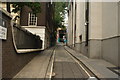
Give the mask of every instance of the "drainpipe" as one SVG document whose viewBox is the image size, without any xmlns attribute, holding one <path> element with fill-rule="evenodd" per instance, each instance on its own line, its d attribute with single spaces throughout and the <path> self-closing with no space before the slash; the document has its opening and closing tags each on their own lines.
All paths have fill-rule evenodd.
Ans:
<svg viewBox="0 0 120 80">
<path fill-rule="evenodd" d="M 85 22 L 86 30 L 86 42 L 85 46 L 88 46 L 89 36 L 89 2 L 86 2 L 86 24 Z"/>
</svg>

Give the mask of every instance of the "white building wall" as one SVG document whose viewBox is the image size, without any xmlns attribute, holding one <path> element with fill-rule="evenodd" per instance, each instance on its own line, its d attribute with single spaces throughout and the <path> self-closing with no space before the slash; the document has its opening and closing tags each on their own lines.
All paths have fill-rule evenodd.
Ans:
<svg viewBox="0 0 120 80">
<path fill-rule="evenodd" d="M 71 45 L 72 45 L 73 37 L 73 36 L 72 32 L 73 34 L 72 29 L 72 14 L 73 16 L 72 11 L 72 4 L 70 7 L 69 14 L 68 18 L 69 17 L 68 19 L 68 24 L 69 22 L 68 27 L 68 41 L 67 39 L 68 43 L 66 44 Z"/>
<path fill-rule="evenodd" d="M 84 14 L 85 7 L 85 3 L 83 2 L 77 2 L 76 5 L 77 7 L 76 16 L 77 14 L 76 19 L 76 43 L 81 43 L 80 40 L 79 36 L 82 35 L 82 42 L 85 41 L 85 19 L 84 21 L 85 17 L 85 12 Z"/>
<path fill-rule="evenodd" d="M 102 39 L 103 37 L 102 46 L 102 58 L 116 65 L 118 65 L 119 61 L 120 60 L 118 60 L 120 56 L 118 51 L 119 49 L 119 37 L 117 37 L 118 35 L 118 29 L 119 31 L 118 27 L 119 29 L 118 23 L 118 19 L 119 21 L 118 16 L 119 16 L 118 11 L 118 3 L 116 2 L 104 2 L 103 5 L 103 17 L 102 22 L 103 20 L 102 29 L 103 27 L 102 32 Z"/>
<path fill-rule="evenodd" d="M 102 2 L 90 2 L 89 7 L 89 39 L 102 39 Z"/>
<path fill-rule="evenodd" d="M 120 1 L 118 4 L 118 37 L 119 35 L 118 42 L 118 54 L 119 52 L 118 57 L 118 61 L 120 61 L 120 50 L 119 47 L 120 49 Z M 120 66 L 120 62 L 119 63 L 118 65 Z"/>
<path fill-rule="evenodd" d="M 116 2 L 104 2 L 102 6 L 103 6 L 102 11 L 103 9 L 102 14 L 103 12 L 102 16 L 103 14 L 102 18 L 103 16 L 102 22 L 103 20 L 102 29 L 103 27 L 102 32 L 103 33 L 102 36 L 103 39 L 113 37 L 118 35 L 118 3 Z"/>
<path fill-rule="evenodd" d="M 90 40 L 89 45 L 89 57 L 94 58 L 102 58 L 115 64 L 116 66 L 118 62 L 118 39 L 113 37 L 119 36 L 118 35 L 118 3 L 116 2 L 91 2 L 90 5 L 90 14 L 89 19 L 90 17 L 89 28 L 89 36 Z"/>
<path fill-rule="evenodd" d="M 76 24 L 75 20 L 76 22 L 75 18 L 76 20 L 75 16 L 76 18 L 75 13 L 76 15 L 75 8 L 75 0 L 72 1 L 74 1 L 73 6 L 73 11 L 72 9 L 73 13 L 72 18 L 73 16 L 72 23 L 72 33 L 73 37 L 72 35 L 73 41 L 72 39 L 72 44 L 75 44 L 75 22 Z"/>
<path fill-rule="evenodd" d="M 89 5 L 89 57 L 92 58 L 101 58 L 101 46 L 102 32 L 102 2 L 90 2 Z"/>
<path fill-rule="evenodd" d="M 77 8 L 76 13 L 77 17 L 76 18 L 76 43 L 80 43 L 80 38 L 78 37 L 82 34 L 80 30 L 80 23 L 79 25 L 80 21 L 78 20 L 82 19 L 80 17 L 80 7 L 81 9 L 80 3 L 76 3 L 76 10 Z M 78 22 L 79 22 L 79 23 L 78 24 Z"/>
<path fill-rule="evenodd" d="M 120 1 L 118 4 L 118 34 L 120 37 Z"/>
<path fill-rule="evenodd" d="M 78 50 L 82 53 L 86 55 L 91 58 L 101 58 L 110 62 L 116 65 L 118 65 L 120 56 L 119 51 L 120 42 L 120 37 L 117 36 L 120 36 L 120 13 L 120 2 L 119 4 L 116 2 L 90 2 L 89 7 L 89 43 L 87 47 L 86 47 L 84 42 L 86 37 L 85 26 L 85 3 L 83 2 L 77 2 L 77 7 L 76 28 L 76 41 L 75 44 L 77 45 L 73 48 L 77 50 Z M 72 19 L 71 15 L 72 13 L 70 10 L 70 14 L 69 18 L 71 21 L 69 21 L 68 32 L 70 28 L 70 30 L 71 32 L 67 33 L 72 36 L 71 34 L 72 31 L 71 28 L 74 32 L 74 28 L 72 28 L 71 24 L 72 24 L 71 19 Z M 82 42 L 80 42 L 79 36 L 81 35 L 82 33 Z M 76 43 L 80 43 L 78 44 L 76 44 Z M 73 19 L 74 21 L 74 18 Z M 72 39 L 71 40 L 72 42 Z"/>
</svg>

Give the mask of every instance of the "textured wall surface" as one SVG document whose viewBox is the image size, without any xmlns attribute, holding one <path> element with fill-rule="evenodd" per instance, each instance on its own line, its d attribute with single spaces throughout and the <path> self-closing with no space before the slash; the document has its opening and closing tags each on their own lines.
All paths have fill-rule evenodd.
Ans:
<svg viewBox="0 0 120 80">
<path fill-rule="evenodd" d="M 104 2 L 102 5 L 103 9 L 102 7 L 102 38 L 104 39 L 116 36 L 118 36 L 118 3 L 116 2 Z"/>
<path fill-rule="evenodd" d="M 119 50 L 120 46 L 120 36 L 119 38 L 117 37 L 115 38 L 113 38 L 102 40 L 103 41 L 99 40 L 90 40 L 89 42 L 89 46 L 87 46 L 89 47 L 85 46 L 85 43 L 77 44 L 75 44 L 75 47 L 70 46 L 72 47 L 70 48 L 72 48 L 77 51 L 90 58 L 95 58 L 100 59 L 100 58 L 105 60 L 117 66 L 119 65 L 120 66 L 119 62 L 120 60 L 120 53 L 119 55 L 120 49 Z"/>
<path fill-rule="evenodd" d="M 79 42 L 85 41 L 85 36 L 86 38 L 85 31 L 85 19 L 84 21 L 85 17 L 85 3 L 83 2 L 78 2 L 76 6 L 77 6 L 76 10 L 77 8 L 76 15 L 77 15 L 76 20 L 76 43 L 81 43 Z M 80 35 L 82 35 L 82 40 L 80 40 Z"/>
<path fill-rule="evenodd" d="M 14 47 L 12 37 L 12 32 L 10 22 L 10 18 L 8 17 L 4 14 L 2 15 L 3 19 L 5 19 L 7 23 L 7 31 L 8 29 L 7 36 L 7 40 L 2 40 L 2 77 L 5 78 L 11 78 L 19 72 L 32 58 L 37 55 L 37 53 L 33 53 L 32 55 L 32 53 L 22 54 L 17 54 Z"/>
<path fill-rule="evenodd" d="M 76 45 L 74 47 L 73 45 L 71 46 L 70 47 L 84 55 L 88 57 L 89 57 L 89 55 L 88 46 L 85 46 L 85 42 L 81 43 L 74 44 Z"/>
<path fill-rule="evenodd" d="M 23 28 L 21 26 L 15 25 L 13 27 L 14 35 L 15 43 L 17 48 L 20 49 L 38 49 L 42 48 L 42 41 L 39 36 L 37 36 L 27 31 Z M 31 44 L 31 42 L 32 42 L 32 43 Z"/>
<path fill-rule="evenodd" d="M 2 40 L 0 40 L 0 80 L 2 77 Z"/>
<path fill-rule="evenodd" d="M 118 43 L 118 56 L 119 68 L 120 66 L 120 38 L 119 36 Z"/>
<path fill-rule="evenodd" d="M 107 39 L 102 41 L 102 55 L 103 59 L 104 59 L 114 64 L 114 65 L 118 65 L 119 61 L 117 60 L 119 59 L 118 56 L 119 55 L 118 50 L 119 49 L 118 46 L 118 38 L 110 38 L 112 39 Z"/>
<path fill-rule="evenodd" d="M 37 26 L 41 26 L 46 25 L 46 16 L 45 18 L 46 14 L 46 3 L 44 2 L 42 3 L 41 4 L 41 10 L 42 8 L 41 12 L 37 14 Z M 27 6 L 23 7 L 21 14 L 21 17 L 20 20 L 21 18 L 20 23 L 22 26 L 28 26 L 28 24 L 29 12 L 32 10 L 28 7 Z"/>
<path fill-rule="evenodd" d="M 101 40 L 96 40 L 98 39 L 94 40 L 90 40 L 89 43 L 89 50 L 88 48 L 89 52 L 89 57 L 92 58 L 97 58 L 97 59 L 101 58 L 101 51 L 102 53 L 101 44 Z"/>
</svg>

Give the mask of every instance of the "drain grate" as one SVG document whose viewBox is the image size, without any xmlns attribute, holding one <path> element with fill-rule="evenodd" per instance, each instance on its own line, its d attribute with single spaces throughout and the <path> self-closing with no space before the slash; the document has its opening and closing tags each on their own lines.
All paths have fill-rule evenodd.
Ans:
<svg viewBox="0 0 120 80">
<path fill-rule="evenodd" d="M 120 76 L 120 67 L 108 67 L 108 69 L 117 74 Z"/>
</svg>

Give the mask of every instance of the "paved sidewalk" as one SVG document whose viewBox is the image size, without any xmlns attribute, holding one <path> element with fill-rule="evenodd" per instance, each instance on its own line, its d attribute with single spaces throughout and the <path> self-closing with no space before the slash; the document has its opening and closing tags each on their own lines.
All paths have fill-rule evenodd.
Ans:
<svg viewBox="0 0 120 80">
<path fill-rule="evenodd" d="M 104 60 L 98 59 L 90 59 L 83 55 L 78 52 L 77 52 L 70 48 L 66 46 L 65 45 L 65 49 L 69 52 L 76 57 L 86 65 L 98 78 L 118 78 L 119 77 L 120 78 L 117 74 L 108 69 L 107 67 L 117 67 Z"/>
<path fill-rule="evenodd" d="M 17 78 L 30 78 L 28 79 L 33 78 L 39 78 L 44 79 L 46 75 L 46 71 L 47 71 L 50 59 L 52 55 L 53 49 L 55 48 L 52 48 L 48 49 L 44 51 L 32 59 L 19 73 L 15 76 L 13 80 Z"/>
</svg>

